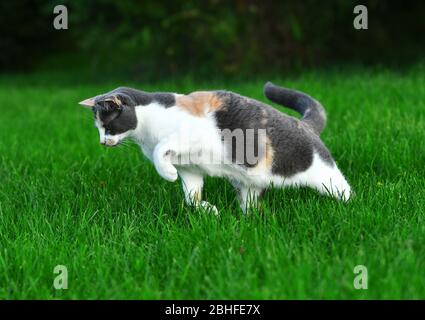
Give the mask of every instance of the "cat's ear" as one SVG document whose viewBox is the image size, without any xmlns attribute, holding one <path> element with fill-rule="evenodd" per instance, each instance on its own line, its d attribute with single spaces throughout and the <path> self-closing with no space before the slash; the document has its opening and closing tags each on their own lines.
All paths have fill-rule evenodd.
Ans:
<svg viewBox="0 0 425 320">
<path fill-rule="evenodd" d="M 78 103 L 84 107 L 88 108 L 92 108 L 95 104 L 95 97 L 91 98 L 89 98 L 84 100 Z"/>
<path fill-rule="evenodd" d="M 111 95 L 113 96 L 109 96 L 103 100 L 112 103 L 112 105 L 118 109 L 121 109 L 123 104 L 122 101 L 122 99 L 118 96 L 120 95 Z"/>
</svg>

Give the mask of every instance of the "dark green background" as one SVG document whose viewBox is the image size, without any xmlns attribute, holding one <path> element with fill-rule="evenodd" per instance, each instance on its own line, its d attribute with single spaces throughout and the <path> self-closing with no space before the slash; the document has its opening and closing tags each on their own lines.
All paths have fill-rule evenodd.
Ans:
<svg viewBox="0 0 425 320">
<path fill-rule="evenodd" d="M 82 69 L 106 76 L 112 70 L 137 79 L 144 76 L 161 78 L 188 72 L 204 76 L 220 74 L 226 76 L 277 72 L 333 64 L 373 64 L 397 66 L 414 63 L 424 55 L 425 11 L 424 1 L 367 1 L 363 2 L 346 0 L 332 1 L 243 1 L 207 0 L 203 1 L 113 0 L 69 0 L 53 1 L 29 0 L 13 1 L 7 0 L 0 3 L 0 71 L 28 71 L 36 68 L 59 69 Z M 365 4 L 369 10 L 369 30 L 361 31 L 353 29 L 353 7 L 358 4 Z M 69 14 L 69 29 L 60 31 L 53 29 L 53 7 L 59 4 L 66 4 Z"/>
</svg>

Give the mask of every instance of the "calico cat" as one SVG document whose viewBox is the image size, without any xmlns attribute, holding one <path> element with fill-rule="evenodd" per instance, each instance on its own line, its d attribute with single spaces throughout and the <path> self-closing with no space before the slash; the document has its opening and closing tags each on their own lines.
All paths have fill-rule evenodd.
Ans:
<svg viewBox="0 0 425 320">
<path fill-rule="evenodd" d="M 185 196 L 185 201 L 189 204 L 218 213 L 216 207 L 201 199 L 204 176 L 216 176 L 228 178 L 237 191 L 241 207 L 244 212 L 257 203 L 257 199 L 265 189 L 271 186 L 309 186 L 324 194 L 346 201 L 350 198 L 351 189 L 343 175 L 337 167 L 331 155 L 319 137 L 326 124 L 326 114 L 320 103 L 306 94 L 298 91 L 280 87 L 268 82 L 264 88 L 264 94 L 271 101 L 295 110 L 303 116 L 301 120 L 284 114 L 261 102 L 227 91 L 199 91 L 184 95 L 172 93 L 150 93 L 124 87 L 84 100 L 80 104 L 93 110 L 96 125 L 99 131 L 100 143 L 109 147 L 119 145 L 125 138 L 130 138 L 139 144 L 144 155 L 152 161 L 159 175 L 169 181 L 175 181 L 180 176 Z"/>
</svg>

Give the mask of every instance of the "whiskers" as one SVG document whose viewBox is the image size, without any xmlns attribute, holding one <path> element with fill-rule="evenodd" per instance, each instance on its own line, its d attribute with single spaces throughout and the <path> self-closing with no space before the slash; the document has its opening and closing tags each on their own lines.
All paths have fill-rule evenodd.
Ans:
<svg viewBox="0 0 425 320">
<path fill-rule="evenodd" d="M 130 140 L 125 139 L 119 143 L 116 147 L 119 148 L 123 148 L 128 149 L 133 147 L 134 144 L 135 143 Z"/>
</svg>

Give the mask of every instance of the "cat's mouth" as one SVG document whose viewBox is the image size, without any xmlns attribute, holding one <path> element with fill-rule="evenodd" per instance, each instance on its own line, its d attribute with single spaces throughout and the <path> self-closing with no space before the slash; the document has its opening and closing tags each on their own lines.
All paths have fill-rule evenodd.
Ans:
<svg viewBox="0 0 425 320">
<path fill-rule="evenodd" d="M 106 140 L 105 143 L 102 144 L 106 147 L 114 147 L 119 146 L 122 142 L 122 140 L 116 142 L 112 140 Z"/>
<path fill-rule="evenodd" d="M 103 146 L 111 148 L 116 147 L 120 145 L 121 145 L 122 142 L 120 141 L 114 144 L 106 144 Z"/>
</svg>

